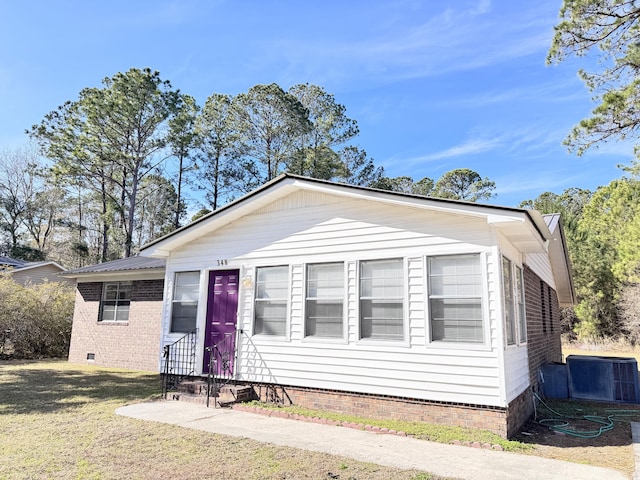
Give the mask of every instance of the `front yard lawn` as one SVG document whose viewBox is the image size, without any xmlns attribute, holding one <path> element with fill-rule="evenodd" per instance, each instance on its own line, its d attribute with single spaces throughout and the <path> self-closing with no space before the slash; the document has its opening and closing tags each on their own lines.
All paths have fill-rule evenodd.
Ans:
<svg viewBox="0 0 640 480">
<path fill-rule="evenodd" d="M 165 478 L 188 479 L 218 478 L 233 479 L 393 479 L 436 480 L 440 478 L 420 472 L 401 470 L 364 463 L 341 457 L 289 448 L 270 446 L 254 441 L 200 432 L 174 426 L 136 420 L 115 415 L 114 410 L 120 406 L 159 398 L 160 382 L 157 374 L 80 366 L 61 361 L 0 362 L 0 479 L 152 479 Z"/>
</svg>

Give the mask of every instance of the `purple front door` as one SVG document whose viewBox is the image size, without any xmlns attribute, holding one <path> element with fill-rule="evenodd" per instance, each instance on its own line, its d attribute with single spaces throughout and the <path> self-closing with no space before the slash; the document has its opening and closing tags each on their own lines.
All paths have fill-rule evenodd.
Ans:
<svg viewBox="0 0 640 480">
<path fill-rule="evenodd" d="M 209 288 L 207 308 L 205 339 L 205 349 L 203 369 L 203 373 L 209 373 L 210 356 L 212 352 L 216 353 L 214 359 L 216 365 L 214 375 L 229 376 L 233 374 L 233 364 L 235 353 L 235 345 L 237 316 L 239 271 L 224 271 L 211 271 L 209 275 Z"/>
</svg>

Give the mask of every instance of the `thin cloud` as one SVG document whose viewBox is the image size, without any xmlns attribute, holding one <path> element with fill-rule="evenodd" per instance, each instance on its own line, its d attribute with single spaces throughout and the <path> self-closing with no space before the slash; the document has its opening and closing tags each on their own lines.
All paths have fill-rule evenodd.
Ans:
<svg viewBox="0 0 640 480">
<path fill-rule="evenodd" d="M 503 139 L 499 137 L 495 138 L 489 139 L 471 139 L 459 145 L 454 146 L 442 151 L 404 160 L 408 163 L 415 163 L 432 161 L 456 157 L 473 155 L 493 150 L 503 143 Z"/>
<path fill-rule="evenodd" d="M 527 100 L 534 99 L 538 102 L 556 103 L 569 101 L 584 98 L 585 93 L 577 88 L 582 86 L 577 78 L 572 77 L 564 80 L 527 85 L 526 87 L 517 87 L 509 89 L 496 91 L 488 91 L 481 94 L 471 95 L 452 99 L 448 98 L 441 103 L 449 107 L 461 107 L 465 108 L 476 107 L 482 107 L 504 103 L 512 103 L 517 100 Z"/>
<path fill-rule="evenodd" d="M 335 84 L 353 77 L 363 77 L 377 83 L 427 77 L 459 71 L 466 71 L 501 63 L 532 54 L 539 54 L 542 58 L 548 47 L 553 31 L 544 27 L 549 25 L 545 12 L 518 12 L 518 18 L 511 18 L 509 14 L 488 16 L 482 14 L 492 8 L 488 1 L 480 1 L 470 9 L 464 10 L 445 9 L 417 24 L 406 18 L 366 38 L 356 39 L 341 36 L 329 42 L 324 39 L 320 41 L 282 38 L 262 45 L 261 55 L 255 57 L 254 68 L 260 64 L 286 62 L 283 75 L 290 69 L 325 84 Z M 524 17 L 532 20 L 523 21 Z"/>
<path fill-rule="evenodd" d="M 476 6 L 471 9 L 470 13 L 473 15 L 482 15 L 488 13 L 492 8 L 492 2 L 489 0 L 480 0 Z"/>
<path fill-rule="evenodd" d="M 530 172 L 516 177 L 500 177 L 493 179 L 496 183 L 496 192 L 498 196 L 516 193 L 522 194 L 522 200 L 525 200 L 526 192 L 530 193 L 531 198 L 535 198 L 541 193 L 547 191 L 557 191 L 554 193 L 560 193 L 570 185 L 581 184 L 586 175 L 582 174 L 567 176 L 567 171 L 557 171 L 550 170 L 539 173 Z"/>
</svg>

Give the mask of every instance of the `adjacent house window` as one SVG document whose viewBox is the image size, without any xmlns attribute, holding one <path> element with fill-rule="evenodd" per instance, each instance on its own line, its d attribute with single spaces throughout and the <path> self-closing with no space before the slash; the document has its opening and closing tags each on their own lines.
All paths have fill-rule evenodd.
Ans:
<svg viewBox="0 0 640 480">
<path fill-rule="evenodd" d="M 545 292 L 544 283 L 541 279 L 540 284 L 540 294 L 542 325 L 543 329 L 543 333 L 547 333 L 546 313 L 545 300 Z"/>
<path fill-rule="evenodd" d="M 507 345 L 514 345 L 516 342 L 516 323 L 514 297 L 514 286 L 512 266 L 512 262 L 505 257 L 502 257 L 503 289 L 504 309 L 505 325 L 506 341 Z"/>
<path fill-rule="evenodd" d="M 254 331 L 255 334 L 259 334 L 281 336 L 285 336 L 286 332 L 286 322 L 289 286 L 289 270 L 288 266 L 279 266 L 275 267 L 258 267 L 256 273 L 256 281 Z"/>
<path fill-rule="evenodd" d="M 328 263 L 307 265 L 306 288 L 305 331 L 305 336 L 337 338 L 343 338 L 344 312 L 344 263 Z"/>
<path fill-rule="evenodd" d="M 404 340 L 404 267 L 402 259 L 366 261 L 360 262 L 360 338 L 366 338 L 384 340 Z"/>
<path fill-rule="evenodd" d="M 120 282 L 105 282 L 103 286 L 103 290 L 101 310 L 100 321 L 109 322 L 120 321 L 124 322 L 128 321 L 131 296 L 132 285 L 130 281 L 122 281 Z"/>
<path fill-rule="evenodd" d="M 525 310 L 523 273 L 522 268 L 516 266 L 516 294 L 517 310 L 519 322 L 519 339 L 520 343 L 526 343 L 527 339 L 527 331 Z"/>
<path fill-rule="evenodd" d="M 483 277 L 479 254 L 435 256 L 428 259 L 429 293 L 429 310 L 432 341 L 459 343 L 472 343 L 479 344 L 484 343 L 483 312 L 482 306 L 483 284 Z"/>
<path fill-rule="evenodd" d="M 188 271 L 186 272 L 175 272 L 172 302 L 171 333 L 188 333 L 195 330 L 197 313 L 200 279 L 200 271 Z"/>
<path fill-rule="evenodd" d="M 548 297 L 549 319 L 550 329 L 553 334 L 554 328 L 554 320 L 553 311 L 552 292 L 552 288 L 549 286 L 547 286 L 548 293 Z"/>
</svg>

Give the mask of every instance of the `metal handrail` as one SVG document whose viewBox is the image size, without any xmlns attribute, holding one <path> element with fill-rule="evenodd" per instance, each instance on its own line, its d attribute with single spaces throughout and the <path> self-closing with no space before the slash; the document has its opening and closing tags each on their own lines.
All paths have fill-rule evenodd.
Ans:
<svg viewBox="0 0 640 480">
<path fill-rule="evenodd" d="M 233 367 L 236 362 L 236 350 L 235 346 L 236 342 L 236 333 L 234 330 L 233 334 L 226 335 L 224 339 L 212 346 L 205 347 L 205 350 L 209 352 L 209 365 L 207 379 L 207 400 L 206 404 L 208 408 L 212 393 L 217 395 L 220 388 L 233 379 Z M 224 381 L 218 385 L 218 380 Z M 218 402 L 214 402 L 215 408 Z"/>
<path fill-rule="evenodd" d="M 194 329 L 173 343 L 163 347 L 164 371 L 163 386 L 163 396 L 166 400 L 168 391 L 176 387 L 181 380 L 187 377 L 194 375 L 195 370 L 196 342 L 198 329 Z"/>
</svg>

